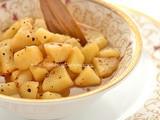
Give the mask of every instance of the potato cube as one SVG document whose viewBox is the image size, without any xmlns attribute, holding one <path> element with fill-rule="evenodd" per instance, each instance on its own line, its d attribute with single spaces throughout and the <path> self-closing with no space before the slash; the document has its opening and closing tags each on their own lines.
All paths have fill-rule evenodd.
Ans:
<svg viewBox="0 0 160 120">
<path fill-rule="evenodd" d="M 18 79 L 18 77 L 20 73 L 20 71 L 18 70 L 13 71 L 11 74 L 10 74 L 6 76 L 5 77 L 6 80 L 9 81 L 13 82 Z"/>
<path fill-rule="evenodd" d="M 45 23 L 44 19 L 35 19 L 34 28 L 42 28 L 47 29 L 46 23 Z"/>
<path fill-rule="evenodd" d="M 82 52 L 85 58 L 85 62 L 84 63 L 88 64 L 92 62 L 93 58 L 96 56 L 99 51 L 99 49 L 98 45 L 94 44 L 89 44 L 85 46 L 82 50 Z"/>
<path fill-rule="evenodd" d="M 9 82 L 11 83 L 1 84 L 0 85 L 0 94 L 9 95 L 13 95 L 18 93 L 18 88 L 17 88 L 15 83 L 13 82 Z"/>
<path fill-rule="evenodd" d="M 74 84 L 73 83 L 70 77 L 67 72 L 65 67 L 64 66 L 60 66 L 52 70 L 50 74 L 47 76 L 43 82 L 42 86 L 43 90 L 44 91 L 57 92 L 70 87 Z"/>
<path fill-rule="evenodd" d="M 93 43 L 98 45 L 100 50 L 107 46 L 108 43 L 105 37 L 102 33 L 96 32 L 92 32 L 92 36 L 91 37 L 88 41 L 88 44 L 93 44 Z"/>
<path fill-rule="evenodd" d="M 84 87 L 91 86 L 100 85 L 101 84 L 101 80 L 95 72 L 90 66 L 87 66 L 80 74 L 75 80 L 75 85 L 80 87 Z"/>
<path fill-rule="evenodd" d="M 28 81 L 30 82 L 25 82 L 21 87 L 20 85 L 19 93 L 22 98 L 35 99 L 36 99 L 37 96 L 39 83 L 38 82 Z"/>
<path fill-rule="evenodd" d="M 11 27 L 4 32 L 2 36 L 2 40 L 12 39 L 18 31 L 19 30 L 21 26 L 20 22 L 15 22 Z"/>
<path fill-rule="evenodd" d="M 7 42 L 9 41 L 3 41 L 1 42 L 0 43 L 0 64 L 1 68 L 0 66 L 0 72 L 2 75 L 6 75 L 10 73 L 16 69 L 15 63 L 13 57 L 13 53 L 11 48 L 9 44 Z M 4 46 L 1 45 L 5 44 L 4 45 Z"/>
<path fill-rule="evenodd" d="M 71 38 L 68 36 L 57 34 L 53 34 L 53 35 L 52 39 L 48 40 L 48 42 L 51 42 L 62 43 Z"/>
<path fill-rule="evenodd" d="M 68 69 L 66 69 L 68 73 L 72 80 L 76 80 L 75 79 L 78 75 L 78 74 L 73 72 L 67 68 Z"/>
<path fill-rule="evenodd" d="M 74 47 L 72 50 L 72 51 L 67 60 L 68 61 L 66 61 L 69 66 L 69 68 L 72 72 L 76 73 L 80 73 L 82 70 L 82 66 L 84 62 L 84 56 L 81 51 L 78 47 Z"/>
<path fill-rule="evenodd" d="M 44 99 L 55 99 L 63 97 L 61 95 L 57 93 L 46 92 L 39 98 Z"/>
<path fill-rule="evenodd" d="M 49 71 L 49 72 L 58 66 L 60 66 L 58 64 L 54 62 L 49 58 L 45 58 L 42 62 L 41 65 L 42 63 L 42 67 Z"/>
<path fill-rule="evenodd" d="M 39 28 L 35 33 L 35 35 L 41 43 L 45 43 L 46 42 L 53 37 L 53 33 L 52 33 L 45 29 L 41 28 Z"/>
<path fill-rule="evenodd" d="M 25 27 L 21 27 L 17 33 L 16 34 L 11 41 L 11 46 L 12 48 L 15 52 L 20 50 L 26 47 L 27 46 L 36 45 L 40 45 L 40 41 L 37 39 L 34 33 L 34 30 L 30 28 Z"/>
<path fill-rule="evenodd" d="M 47 56 L 53 60 L 53 61 L 58 62 L 63 62 L 67 59 L 69 55 L 72 50 L 72 46 L 68 44 L 56 43 L 46 43 L 48 44 L 44 44 L 44 46 Z"/>
<path fill-rule="evenodd" d="M 120 56 L 120 51 L 117 49 L 110 48 L 106 48 L 102 50 L 97 54 L 97 57 L 107 58 L 111 57 L 114 57 L 119 58 Z"/>
<path fill-rule="evenodd" d="M 24 27 L 33 28 L 33 26 L 32 26 L 34 23 L 35 22 L 33 18 L 32 18 L 26 17 L 28 18 L 24 18 L 19 21 L 21 25 L 21 27 L 24 26 Z"/>
<path fill-rule="evenodd" d="M 75 47 L 76 46 L 80 49 L 82 49 L 82 47 L 80 43 L 79 44 L 79 39 L 71 38 L 69 39 L 64 42 L 64 43 L 72 45 L 72 47 Z"/>
<path fill-rule="evenodd" d="M 20 72 L 18 77 L 14 82 L 16 83 L 17 87 L 19 87 L 26 82 L 31 81 L 33 80 L 33 76 L 30 70 L 28 69 Z"/>
<path fill-rule="evenodd" d="M 21 70 L 23 70 L 27 69 L 31 66 L 35 65 L 39 63 L 43 60 L 43 55 L 42 53 L 37 46 L 28 46 L 30 47 L 26 47 L 26 48 L 19 51 L 14 54 L 14 60 L 17 68 Z"/>
<path fill-rule="evenodd" d="M 44 68 L 36 66 L 32 66 L 31 68 L 30 66 L 30 70 L 32 73 L 35 81 L 40 82 L 42 82 L 45 78 L 48 73 L 48 71 Z"/>
<path fill-rule="evenodd" d="M 93 64 L 96 71 L 100 77 L 107 77 L 111 75 L 112 75 L 113 72 L 117 69 L 119 62 L 117 58 L 94 58 L 93 60 Z"/>
<path fill-rule="evenodd" d="M 70 93 L 70 88 L 66 88 L 62 90 L 57 92 L 59 94 L 63 97 L 68 97 Z"/>
</svg>

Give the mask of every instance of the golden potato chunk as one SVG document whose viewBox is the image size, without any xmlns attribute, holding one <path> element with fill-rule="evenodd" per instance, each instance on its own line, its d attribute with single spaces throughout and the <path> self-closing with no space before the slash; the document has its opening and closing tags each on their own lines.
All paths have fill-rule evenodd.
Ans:
<svg viewBox="0 0 160 120">
<path fill-rule="evenodd" d="M 69 70 L 70 70 L 75 73 L 80 73 L 82 70 L 82 66 L 84 62 L 84 56 L 81 51 L 78 47 L 74 47 L 72 50 L 72 51 L 67 60 L 68 61 L 66 61 L 69 66 Z"/>
<path fill-rule="evenodd" d="M 35 19 L 34 28 L 42 28 L 47 29 L 46 23 L 45 23 L 44 19 Z"/>
<path fill-rule="evenodd" d="M 41 64 L 43 68 L 44 68 L 50 72 L 52 70 L 58 66 L 60 66 L 58 64 L 54 62 L 49 58 L 45 58 L 42 62 Z"/>
<path fill-rule="evenodd" d="M 53 61 L 58 62 L 64 62 L 68 57 L 72 49 L 72 46 L 68 44 L 58 43 L 46 43 L 48 44 L 44 44 L 44 48 L 48 57 L 52 59 Z"/>
<path fill-rule="evenodd" d="M 55 99 L 63 97 L 61 95 L 57 93 L 46 92 L 39 98 L 44 99 Z"/>
<path fill-rule="evenodd" d="M 52 39 L 48 40 L 48 42 L 51 42 L 62 43 L 69 39 L 70 39 L 70 37 L 65 35 L 55 34 L 53 34 Z"/>
<path fill-rule="evenodd" d="M 45 78 L 48 73 L 48 71 L 44 68 L 36 66 L 32 66 L 31 65 L 30 70 L 32 73 L 35 81 L 40 82 L 42 82 Z"/>
<path fill-rule="evenodd" d="M 0 71 L 1 75 L 6 75 L 10 73 L 16 69 L 15 63 L 13 57 L 13 53 L 11 48 L 9 44 L 8 45 L 8 41 L 4 41 L 0 42 Z M 2 46 L 3 45 L 5 46 Z"/>
<path fill-rule="evenodd" d="M 36 99 L 37 96 L 39 83 L 38 82 L 28 81 L 30 82 L 25 82 L 21 87 L 20 85 L 19 93 L 22 98 L 35 99 Z"/>
<path fill-rule="evenodd" d="M 6 81 L 10 81 L 13 82 L 18 79 L 18 77 L 21 72 L 18 70 L 16 70 L 14 71 L 8 75 L 6 76 L 5 77 Z"/>
<path fill-rule="evenodd" d="M 76 46 L 80 49 L 82 49 L 82 47 L 80 43 L 79 44 L 79 39 L 71 38 L 69 39 L 64 42 L 64 43 L 72 45 L 72 47 L 75 47 Z"/>
<path fill-rule="evenodd" d="M 85 59 L 84 63 L 87 64 L 92 63 L 93 58 L 96 56 L 99 51 L 99 48 L 97 44 L 89 44 L 85 46 L 82 50 L 83 56 L 84 54 Z"/>
<path fill-rule="evenodd" d="M 26 47 L 26 48 L 19 51 L 14 54 L 14 60 L 17 68 L 21 70 L 23 70 L 27 69 L 31 66 L 35 65 L 39 63 L 43 60 L 43 55 L 39 48 L 36 46 L 28 46 L 30 47 Z"/>
<path fill-rule="evenodd" d="M 63 97 L 68 97 L 70 93 L 70 88 L 66 88 L 62 90 L 57 92 L 59 94 Z"/>
<path fill-rule="evenodd" d="M 45 29 L 41 28 L 39 28 L 35 33 L 35 35 L 41 43 L 45 43 L 46 42 L 53 37 L 53 33 L 52 33 Z"/>
<path fill-rule="evenodd" d="M 107 46 L 108 43 L 104 35 L 103 34 L 98 32 L 93 31 L 90 33 L 91 35 L 89 39 L 87 44 L 93 44 L 93 43 L 98 45 L 100 50 Z"/>
<path fill-rule="evenodd" d="M 119 62 L 117 58 L 94 58 L 93 60 L 93 64 L 96 71 L 100 77 L 107 77 L 111 75 L 112 75 L 113 72 L 117 69 Z"/>
<path fill-rule="evenodd" d="M 97 57 L 101 57 L 105 58 L 114 57 L 119 58 L 120 56 L 120 51 L 118 49 L 110 48 L 106 48 L 102 50 L 97 54 Z"/>
<path fill-rule="evenodd" d="M 72 80 L 76 80 L 75 79 L 78 75 L 78 74 L 73 72 L 67 68 L 66 69 L 67 71 Z"/>
<path fill-rule="evenodd" d="M 65 67 L 64 66 L 60 66 L 52 70 L 50 74 L 47 76 L 43 82 L 42 87 L 43 91 L 57 92 L 70 87 L 74 84 L 73 83 L 70 77 L 67 72 Z"/>
<path fill-rule="evenodd" d="M 17 88 L 15 83 L 13 82 L 9 82 L 11 83 L 1 84 L 0 85 L 0 94 L 9 95 L 13 95 L 18 93 L 18 88 Z"/>
<path fill-rule="evenodd" d="M 26 82 L 31 81 L 33 80 L 33 76 L 30 70 L 28 69 L 26 70 L 24 70 L 20 72 L 18 77 L 14 82 L 16 83 L 17 87 L 19 87 Z"/>
<path fill-rule="evenodd" d="M 80 74 L 75 80 L 75 85 L 81 87 L 93 86 L 101 84 L 101 80 L 95 72 L 90 66 L 87 66 Z"/>
<path fill-rule="evenodd" d="M 22 26 L 24 27 L 21 27 L 11 41 L 11 46 L 12 48 L 15 52 L 24 48 L 27 46 L 36 45 L 40 45 L 40 42 L 36 37 L 33 29 L 29 28 Z"/>
</svg>

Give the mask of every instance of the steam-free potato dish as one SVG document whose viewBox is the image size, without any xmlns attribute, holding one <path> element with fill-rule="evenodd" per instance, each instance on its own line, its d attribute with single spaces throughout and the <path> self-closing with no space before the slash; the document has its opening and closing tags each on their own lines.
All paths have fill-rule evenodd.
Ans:
<svg viewBox="0 0 160 120">
<path fill-rule="evenodd" d="M 12 95 L 19 94 L 22 98 L 35 99 L 55 99 L 69 96 L 71 87 L 88 87 L 97 86 L 101 84 L 103 78 L 111 76 L 118 66 L 119 62 L 120 52 L 116 49 L 110 46 L 109 45 L 105 37 L 100 32 L 91 31 L 88 35 L 87 39 L 88 43 L 83 47 L 80 45 L 79 40 L 65 35 L 55 34 L 48 31 L 43 19 L 38 19 L 26 18 L 16 22 L 4 32 L 0 33 L 0 74 L 5 78 L 5 83 L 0 84 L 0 94 L 12 96 Z"/>
</svg>

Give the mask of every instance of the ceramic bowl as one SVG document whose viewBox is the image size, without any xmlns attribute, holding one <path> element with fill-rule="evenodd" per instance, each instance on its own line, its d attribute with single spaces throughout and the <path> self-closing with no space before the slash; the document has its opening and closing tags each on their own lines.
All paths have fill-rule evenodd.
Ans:
<svg viewBox="0 0 160 120">
<path fill-rule="evenodd" d="M 139 60 L 141 53 L 142 46 L 140 34 L 138 29 L 132 19 L 122 11 L 113 5 L 107 3 L 102 0 L 63 0 L 73 17 L 77 22 L 85 24 L 93 27 L 100 32 L 103 33 L 109 42 L 109 43 L 120 50 L 121 54 L 120 64 L 114 75 L 109 78 L 105 79 L 101 85 L 96 87 L 90 88 L 92 90 L 84 89 L 79 88 L 71 90 L 71 96 L 66 98 L 51 100 L 37 100 L 25 99 L 13 97 L 2 95 L 0 95 L 0 106 L 5 109 L 10 113 L 13 113 L 23 117 L 23 118 L 34 119 L 56 119 L 68 116 L 69 115 L 74 114 L 79 111 L 89 106 L 99 99 L 104 93 L 107 95 L 113 89 L 118 85 L 120 81 L 124 83 L 127 75 L 129 78 L 129 73 L 133 70 Z M 4 1 L 0 3 L 0 30 L 3 31 L 9 27 L 12 23 L 21 18 L 29 16 L 29 17 L 40 18 L 42 17 L 42 13 L 40 9 L 39 0 L 10 0 Z"/>
</svg>

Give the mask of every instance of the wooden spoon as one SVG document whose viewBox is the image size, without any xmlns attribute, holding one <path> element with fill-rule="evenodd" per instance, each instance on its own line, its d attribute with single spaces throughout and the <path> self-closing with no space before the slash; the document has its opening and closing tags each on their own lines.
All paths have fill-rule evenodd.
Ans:
<svg viewBox="0 0 160 120">
<path fill-rule="evenodd" d="M 80 39 L 79 43 L 80 42 L 82 46 L 86 46 L 85 45 L 87 42 L 82 32 L 79 27 L 74 20 L 70 14 L 68 10 L 62 2 L 61 0 L 40 0 L 42 12 L 43 12 L 44 16 L 47 26 L 50 31 L 55 33 L 66 34 L 72 37 L 74 37 Z"/>
</svg>

